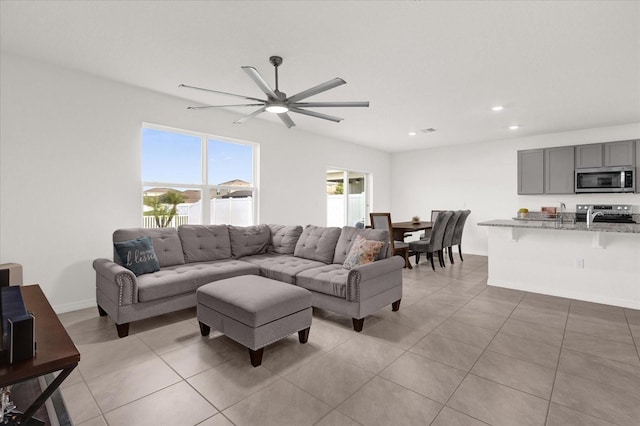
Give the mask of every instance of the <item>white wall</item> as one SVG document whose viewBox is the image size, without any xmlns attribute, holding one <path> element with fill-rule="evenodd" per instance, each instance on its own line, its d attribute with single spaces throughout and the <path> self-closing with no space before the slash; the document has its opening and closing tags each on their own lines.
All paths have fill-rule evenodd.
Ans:
<svg viewBox="0 0 640 426">
<path fill-rule="evenodd" d="M 460 145 L 392 154 L 392 209 L 394 220 L 408 219 L 415 215 L 428 218 L 432 209 L 468 209 L 472 211 L 467 222 L 463 236 L 463 252 L 487 255 L 487 228 L 476 227 L 477 222 L 495 219 L 508 219 L 515 216 L 518 208 L 525 207 L 538 212 L 541 206 L 559 206 L 559 202 L 565 202 L 568 211 L 575 211 L 575 205 L 581 203 L 640 204 L 640 194 L 584 194 L 524 196 L 517 195 L 517 150 L 583 144 L 640 138 L 640 123 L 627 125 L 575 131 L 475 144 Z"/>
<path fill-rule="evenodd" d="M 146 122 L 260 143 L 259 206 L 261 223 L 304 224 L 324 224 L 326 220 L 326 169 L 332 167 L 370 172 L 375 179 L 372 199 L 376 210 L 390 210 L 390 154 L 304 132 L 304 118 L 297 119 L 301 128 L 287 129 L 281 124 L 257 120 L 241 125 L 232 125 L 239 115 L 219 110 L 206 112 L 186 111 L 187 101 L 10 55 L 0 57 L 0 263 L 15 262 L 23 264 L 25 283 L 39 283 L 55 309 L 62 312 L 92 305 L 95 299 L 95 280 L 91 262 L 98 257 L 112 257 L 111 233 L 117 228 L 141 226 L 141 123 Z"/>
</svg>

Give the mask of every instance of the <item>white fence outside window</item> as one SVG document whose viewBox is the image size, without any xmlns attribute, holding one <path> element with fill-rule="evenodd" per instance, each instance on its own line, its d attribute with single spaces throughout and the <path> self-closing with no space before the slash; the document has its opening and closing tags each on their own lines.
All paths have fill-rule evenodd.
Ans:
<svg viewBox="0 0 640 426">
<path fill-rule="evenodd" d="M 345 223 L 345 209 L 344 194 L 339 194 L 335 195 L 327 195 L 327 226 L 336 226 L 340 227 L 345 226 L 355 226 L 357 222 L 361 221 L 366 223 L 365 212 L 365 198 L 364 194 L 350 194 L 348 201 L 348 212 L 347 223 Z"/>
<path fill-rule="evenodd" d="M 248 197 L 244 198 L 211 199 L 211 224 L 226 224 L 240 226 L 248 226 L 253 224 L 252 214 L 253 206 L 253 198 Z M 201 201 L 198 202 L 184 206 L 181 210 L 184 214 L 174 216 L 168 227 L 177 227 L 184 224 L 201 224 Z M 154 216 L 143 216 L 143 227 L 148 228 L 157 228 Z"/>
</svg>

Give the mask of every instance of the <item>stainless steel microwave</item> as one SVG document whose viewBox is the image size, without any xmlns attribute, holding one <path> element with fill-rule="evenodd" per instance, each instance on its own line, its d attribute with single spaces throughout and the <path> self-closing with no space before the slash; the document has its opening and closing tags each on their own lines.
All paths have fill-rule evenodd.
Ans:
<svg viewBox="0 0 640 426">
<path fill-rule="evenodd" d="M 575 193 L 619 193 L 623 192 L 636 193 L 635 167 L 601 167 L 597 168 L 575 169 Z"/>
</svg>

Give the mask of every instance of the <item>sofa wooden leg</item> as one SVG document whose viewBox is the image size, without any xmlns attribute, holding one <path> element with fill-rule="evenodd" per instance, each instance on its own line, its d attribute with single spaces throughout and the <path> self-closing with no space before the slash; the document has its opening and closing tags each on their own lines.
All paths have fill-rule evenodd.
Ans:
<svg viewBox="0 0 640 426">
<path fill-rule="evenodd" d="M 126 323 L 122 324 L 116 324 L 117 331 L 118 335 L 120 338 L 127 337 L 129 333 L 129 323 Z"/>
<path fill-rule="evenodd" d="M 398 311 L 400 307 L 401 299 L 398 300 L 392 303 L 392 311 Z"/>
<path fill-rule="evenodd" d="M 254 351 L 254 350 L 249 349 L 250 358 L 252 366 L 256 367 L 261 365 L 264 349 L 265 348 L 261 348 Z"/>
<path fill-rule="evenodd" d="M 102 309 L 98 304 L 97 306 L 99 314 L 99 316 L 101 316 L 102 317 L 107 315 L 107 312 Z"/>
<path fill-rule="evenodd" d="M 357 332 L 361 332 L 363 328 L 364 320 L 364 318 L 356 319 L 357 318 L 352 318 L 353 325 L 353 329 Z"/>
<path fill-rule="evenodd" d="M 208 336 L 210 333 L 210 326 L 207 325 L 202 322 L 199 322 L 200 332 L 201 332 L 201 336 Z"/>
<path fill-rule="evenodd" d="M 310 331 L 310 327 L 306 328 L 306 329 L 298 331 L 299 338 L 299 342 L 303 344 L 306 343 L 307 343 Z"/>
</svg>

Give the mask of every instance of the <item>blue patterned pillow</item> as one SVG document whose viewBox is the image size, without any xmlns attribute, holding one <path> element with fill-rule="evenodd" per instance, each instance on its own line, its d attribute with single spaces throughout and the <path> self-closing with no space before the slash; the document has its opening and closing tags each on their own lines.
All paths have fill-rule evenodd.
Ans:
<svg viewBox="0 0 640 426">
<path fill-rule="evenodd" d="M 137 276 L 146 273 L 156 272 L 160 269 L 158 260 L 153 247 L 153 243 L 151 237 L 142 237 L 137 239 L 128 241 L 114 243 L 116 251 L 121 260 L 123 266 L 131 271 Z"/>
</svg>

